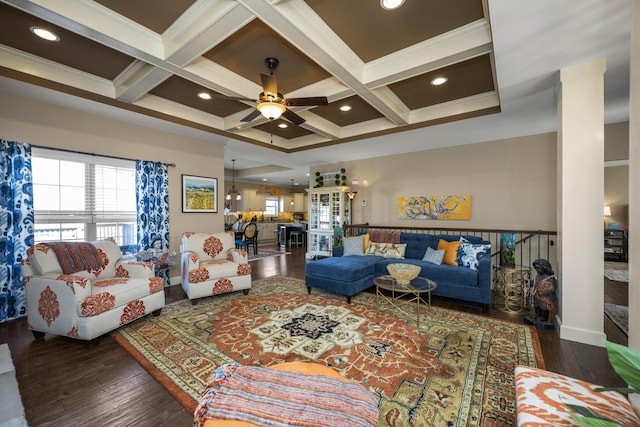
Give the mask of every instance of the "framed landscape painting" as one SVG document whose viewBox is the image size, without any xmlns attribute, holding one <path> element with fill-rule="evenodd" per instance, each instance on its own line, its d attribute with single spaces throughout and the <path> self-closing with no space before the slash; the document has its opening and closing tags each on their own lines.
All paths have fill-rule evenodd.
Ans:
<svg viewBox="0 0 640 427">
<path fill-rule="evenodd" d="M 217 178 L 212 178 L 186 175 L 182 174 L 182 212 L 209 213 L 217 213 Z"/>
</svg>

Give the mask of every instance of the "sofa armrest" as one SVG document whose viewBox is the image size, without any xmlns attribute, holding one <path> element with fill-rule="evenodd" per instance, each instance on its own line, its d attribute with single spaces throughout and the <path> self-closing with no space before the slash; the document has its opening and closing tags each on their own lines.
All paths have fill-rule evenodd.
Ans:
<svg viewBox="0 0 640 427">
<path fill-rule="evenodd" d="M 25 285 L 25 289 L 29 288 L 34 291 L 38 292 L 48 287 L 59 296 L 57 298 L 65 298 L 69 297 L 76 301 L 83 301 L 87 296 L 91 295 L 91 283 L 90 279 L 81 276 L 62 274 L 52 273 L 43 276 L 35 275 L 30 277 Z"/>
<path fill-rule="evenodd" d="M 491 292 L 491 251 L 490 249 L 480 256 L 478 260 L 479 261 L 478 268 L 478 286 L 482 289 L 486 289 L 489 296 Z"/>
<path fill-rule="evenodd" d="M 227 260 L 237 263 L 241 264 L 250 262 L 249 261 L 247 252 L 241 249 L 238 249 L 234 248 L 229 250 L 227 254 Z"/>
<path fill-rule="evenodd" d="M 181 268 L 182 272 L 189 272 L 198 269 L 200 264 L 199 256 L 194 252 L 187 251 L 181 254 Z"/>
<path fill-rule="evenodd" d="M 35 275 L 25 280 L 25 290 L 27 298 L 27 305 L 30 328 L 37 331 L 48 331 L 62 335 L 67 335 L 77 324 L 81 304 L 91 293 L 91 283 L 89 279 L 78 276 L 51 273 L 44 276 Z"/>
<path fill-rule="evenodd" d="M 154 277 L 154 264 L 150 262 L 124 261 L 119 261 L 116 267 L 116 277 L 139 278 L 149 278 Z"/>
</svg>

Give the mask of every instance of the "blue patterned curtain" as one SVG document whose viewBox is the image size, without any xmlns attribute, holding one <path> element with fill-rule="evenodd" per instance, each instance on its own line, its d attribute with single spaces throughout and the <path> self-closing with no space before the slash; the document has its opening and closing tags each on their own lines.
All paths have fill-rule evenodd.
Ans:
<svg viewBox="0 0 640 427">
<path fill-rule="evenodd" d="M 33 227 L 34 222 L 32 177 L 31 166 L 31 145 L 0 140 L 0 294 L 0 323 L 26 315 L 27 307 L 22 274 L 21 262 L 26 256 L 26 249 L 34 243 Z"/>
<path fill-rule="evenodd" d="M 168 181 L 168 164 L 159 162 L 136 160 L 136 185 L 137 191 L 136 195 L 137 207 L 137 232 L 138 250 L 144 250 L 149 249 L 154 239 L 158 238 L 162 239 L 162 249 L 165 253 L 169 248 L 169 204 Z M 164 280 L 168 280 L 169 271 L 162 273 L 167 276 Z"/>
</svg>

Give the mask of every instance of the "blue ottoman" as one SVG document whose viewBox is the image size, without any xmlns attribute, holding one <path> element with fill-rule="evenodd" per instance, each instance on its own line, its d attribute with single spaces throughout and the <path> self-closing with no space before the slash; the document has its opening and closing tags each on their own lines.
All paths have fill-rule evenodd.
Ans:
<svg viewBox="0 0 640 427">
<path fill-rule="evenodd" d="M 383 258 L 376 256 L 355 256 L 346 256 L 326 258 L 313 262 L 307 263 L 305 269 L 306 276 L 305 281 L 309 293 L 311 293 L 311 288 L 323 289 L 335 293 L 346 296 L 349 304 L 352 296 L 372 286 L 375 275 L 375 264 Z"/>
</svg>

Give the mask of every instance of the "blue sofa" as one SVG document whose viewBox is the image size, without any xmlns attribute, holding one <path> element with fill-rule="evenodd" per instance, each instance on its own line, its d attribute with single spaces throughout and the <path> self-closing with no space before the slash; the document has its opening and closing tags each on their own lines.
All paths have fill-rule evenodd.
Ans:
<svg viewBox="0 0 640 427">
<path fill-rule="evenodd" d="M 334 256 L 308 263 L 305 268 L 306 277 L 305 282 L 310 294 L 312 288 L 318 288 L 346 296 L 350 304 L 350 297 L 372 286 L 374 278 L 388 274 L 387 265 L 391 263 L 405 263 L 419 265 L 421 269 L 420 276 L 433 280 L 438 285 L 432 294 L 456 299 L 481 303 L 485 311 L 491 302 L 491 255 L 489 250 L 478 258 L 479 262 L 477 271 L 467 267 L 444 264 L 438 265 L 422 260 L 428 246 L 437 249 L 439 240 L 454 241 L 461 240 L 459 235 L 438 235 L 403 232 L 400 236 L 400 243 L 407 244 L 404 259 L 386 258 L 380 256 L 362 255 L 342 256 L 342 247 L 334 248 Z M 476 236 L 461 236 L 474 244 L 488 244 L 490 243 Z"/>
</svg>

